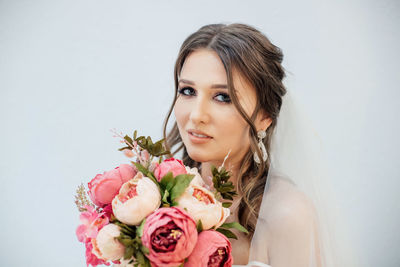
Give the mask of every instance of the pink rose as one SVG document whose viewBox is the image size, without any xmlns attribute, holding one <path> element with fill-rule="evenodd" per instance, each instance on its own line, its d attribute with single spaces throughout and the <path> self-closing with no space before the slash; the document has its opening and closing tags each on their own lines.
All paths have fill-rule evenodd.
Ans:
<svg viewBox="0 0 400 267">
<path fill-rule="evenodd" d="M 77 237 L 80 242 L 89 242 L 91 238 L 96 238 L 96 237 L 98 233 L 101 228 L 109 223 L 109 219 L 108 218 L 105 214 L 104 212 L 99 213 L 91 206 L 86 206 L 84 207 L 88 210 L 86 211 L 85 211 L 80 214 L 80 218 L 81 224 L 77 227 L 76 232 Z"/>
<path fill-rule="evenodd" d="M 208 230 L 206 231 L 202 231 L 198 236 L 198 240 L 193 252 L 189 257 L 187 261 L 184 266 L 187 267 L 202 267 L 206 266 L 211 267 L 215 267 L 219 266 L 228 267 L 232 266 L 233 262 L 231 251 L 232 250 L 231 245 L 228 239 L 222 234 L 216 231 L 212 230 Z"/>
<path fill-rule="evenodd" d="M 167 267 L 178 266 L 183 263 L 184 259 L 188 257 L 192 252 L 196 244 L 198 235 L 195 221 L 182 208 L 176 207 L 170 207 L 168 208 L 161 208 L 149 215 L 146 219 L 143 231 L 142 241 L 143 245 L 149 249 L 149 253 L 147 256 L 153 266 L 160 266 Z"/>
<path fill-rule="evenodd" d="M 102 207 L 107 204 L 110 204 L 117 193 L 118 194 L 119 190 L 124 183 L 131 179 L 136 175 L 137 171 L 134 167 L 128 164 L 122 164 L 112 170 L 105 172 L 102 174 L 97 174 L 88 184 L 89 191 L 89 195 L 94 204 L 100 207 Z"/>
<path fill-rule="evenodd" d="M 157 166 L 154 171 L 154 175 L 155 175 L 158 181 L 160 181 L 164 175 L 171 171 L 174 177 L 180 174 L 187 174 L 186 169 L 182 161 L 178 159 L 172 158 L 168 159 L 167 159 Z"/>
</svg>

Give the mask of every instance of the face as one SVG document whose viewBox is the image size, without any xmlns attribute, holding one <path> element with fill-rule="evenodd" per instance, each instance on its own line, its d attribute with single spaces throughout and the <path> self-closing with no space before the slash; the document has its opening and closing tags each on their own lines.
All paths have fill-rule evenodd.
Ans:
<svg viewBox="0 0 400 267">
<path fill-rule="evenodd" d="M 218 166 L 222 163 L 226 155 L 231 151 L 227 162 L 234 165 L 240 162 L 250 147 L 249 126 L 243 118 L 231 100 L 227 86 L 227 77 L 223 64 L 215 51 L 202 49 L 193 52 L 186 58 L 179 77 L 178 97 L 174 107 L 174 111 L 178 128 L 184 144 L 190 157 L 194 160 L 200 162 L 210 162 Z M 234 84 L 239 103 L 250 117 L 255 108 L 257 98 L 255 90 L 242 79 L 235 71 L 233 77 Z M 265 129 L 269 126 L 268 119 L 258 116 L 255 122 L 257 130 Z"/>
</svg>

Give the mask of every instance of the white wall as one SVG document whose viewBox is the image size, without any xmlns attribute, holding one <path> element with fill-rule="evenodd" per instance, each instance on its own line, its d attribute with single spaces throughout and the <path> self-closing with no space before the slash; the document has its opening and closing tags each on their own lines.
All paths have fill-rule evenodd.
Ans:
<svg viewBox="0 0 400 267">
<path fill-rule="evenodd" d="M 398 106 L 400 77 L 399 72 L 399 1 L 251 1 L 168 1 L 126 1 L 82 0 L 14 1 L 0 0 L 0 177 L 1 181 L 0 206 L 0 266 L 85 266 L 83 245 L 77 241 L 74 232 L 78 222 L 78 213 L 72 202 L 76 187 L 82 182 L 87 182 L 97 174 L 128 161 L 116 150 L 121 146 L 108 130 L 114 127 L 128 134 L 139 128 L 142 134 L 152 135 L 155 139 L 161 137 L 161 125 L 172 98 L 173 84 L 173 65 L 180 45 L 187 36 L 204 24 L 242 22 L 258 27 L 285 53 L 284 65 L 290 73 L 287 82 L 289 89 L 296 91 L 304 103 L 324 141 L 337 178 L 335 185 L 362 256 L 362 266 L 400 266 L 400 235 L 398 231 L 400 209 L 398 203 L 399 173 L 399 110 Z"/>
</svg>

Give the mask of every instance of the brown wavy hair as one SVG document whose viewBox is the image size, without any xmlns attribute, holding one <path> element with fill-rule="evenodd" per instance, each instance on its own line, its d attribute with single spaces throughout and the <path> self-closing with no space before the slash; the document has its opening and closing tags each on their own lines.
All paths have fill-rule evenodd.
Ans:
<svg viewBox="0 0 400 267">
<path fill-rule="evenodd" d="M 250 148 L 242 160 L 237 179 L 237 190 L 241 198 L 238 210 L 239 222 L 249 230 L 251 239 L 254 232 L 270 164 L 269 158 L 265 164 L 256 164 L 253 159 L 253 152 L 258 153 L 259 158 L 262 158 L 258 145 L 257 132 L 254 122 L 258 112 L 263 111 L 272 121 L 266 132 L 267 136 L 264 141 L 268 155 L 270 154 L 270 146 L 272 134 L 276 126 L 277 120 L 282 103 L 282 97 L 286 94 L 286 89 L 282 82 L 286 72 L 282 66 L 283 55 L 280 48 L 272 44 L 267 37 L 254 27 L 245 24 L 235 23 L 233 24 L 214 24 L 206 25 L 190 35 L 182 44 L 174 68 L 175 94 L 173 102 L 165 119 L 163 129 L 166 147 L 171 151 L 172 147 L 177 147 L 170 155 L 171 157 L 183 149 L 183 155 L 182 159 L 185 165 L 201 168 L 201 163 L 190 158 L 180 136 L 176 121 L 167 135 L 167 126 L 178 95 L 178 78 L 185 60 L 190 53 L 199 49 L 207 49 L 215 51 L 224 65 L 227 77 L 229 94 L 235 106 L 243 118 L 249 125 Z M 233 84 L 233 71 L 237 71 L 256 90 L 257 102 L 254 113 L 249 117 L 239 103 Z"/>
</svg>

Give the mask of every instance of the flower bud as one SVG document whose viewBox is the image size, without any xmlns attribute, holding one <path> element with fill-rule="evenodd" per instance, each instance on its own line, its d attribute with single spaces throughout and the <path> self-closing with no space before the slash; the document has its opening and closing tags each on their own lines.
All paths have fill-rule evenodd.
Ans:
<svg viewBox="0 0 400 267">
<path fill-rule="evenodd" d="M 123 184 L 117 196 L 112 200 L 112 206 L 115 217 L 122 222 L 129 225 L 139 225 L 144 218 L 160 206 L 161 202 L 161 196 L 157 186 L 149 177 L 144 177 L 142 173 L 138 172 L 134 178 Z"/>
<path fill-rule="evenodd" d="M 120 235 L 120 229 L 118 225 L 112 224 L 108 224 L 101 229 L 95 239 L 92 239 L 93 250 L 93 254 L 94 254 L 99 258 L 105 260 L 109 260 L 113 261 L 118 260 L 122 258 L 124 254 L 125 248 L 116 238 Z"/>
</svg>

